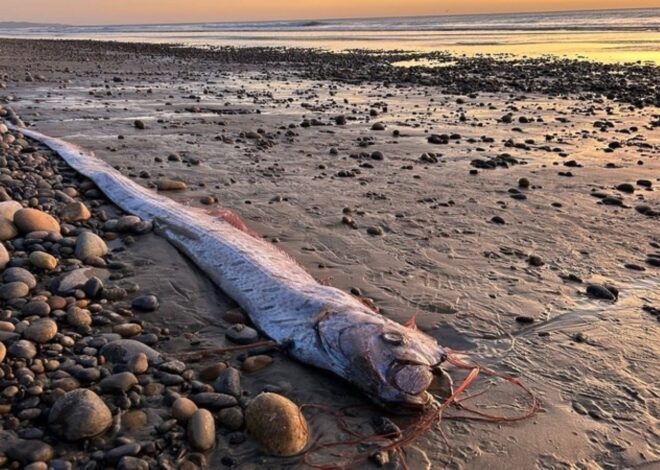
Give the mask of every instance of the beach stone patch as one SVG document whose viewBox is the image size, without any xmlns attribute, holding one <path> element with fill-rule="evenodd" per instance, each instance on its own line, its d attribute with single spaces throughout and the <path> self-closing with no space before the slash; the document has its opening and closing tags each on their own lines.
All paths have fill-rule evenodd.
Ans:
<svg viewBox="0 0 660 470">
<path fill-rule="evenodd" d="M 306 446 L 310 436 L 308 424 L 297 405 L 279 394 L 265 392 L 260 394 L 248 404 L 245 413 L 245 422 L 247 430 L 261 446 L 264 451 L 270 455 L 277 456 L 290 456 L 302 452 Z"/>
<path fill-rule="evenodd" d="M 16 211 L 14 215 L 14 223 L 21 233 L 27 233 L 41 231 L 60 233 L 60 226 L 56 219 L 44 212 L 35 209 L 27 208 Z"/>
<path fill-rule="evenodd" d="M 112 423 L 112 415 L 110 410 L 100 397 L 90 390 L 84 389 L 78 389 L 67 393 L 56 401 L 51 409 L 48 418 L 50 428 L 58 435 L 68 440 L 73 441 L 94 437 L 104 432 Z"/>
</svg>

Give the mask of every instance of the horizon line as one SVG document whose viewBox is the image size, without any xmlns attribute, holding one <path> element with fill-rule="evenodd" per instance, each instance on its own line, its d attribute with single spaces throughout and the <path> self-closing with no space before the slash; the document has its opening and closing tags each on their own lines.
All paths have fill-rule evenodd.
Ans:
<svg viewBox="0 0 660 470">
<path fill-rule="evenodd" d="M 497 16 L 514 15 L 537 14 L 549 14 L 618 11 L 649 10 L 660 10 L 660 7 L 649 7 L 633 8 L 605 8 L 583 9 L 550 10 L 526 11 L 485 12 L 479 13 L 453 13 L 422 15 L 388 16 L 374 17 L 367 16 L 345 17 L 302 18 L 292 19 L 273 19 L 251 20 L 204 21 L 149 23 L 87 23 L 77 24 L 38 22 L 26 20 L 18 20 L 0 21 L 0 24 L 25 23 L 48 26 L 81 27 L 81 26 L 92 27 L 117 26 L 148 26 L 161 25 L 165 26 L 178 25 L 226 24 L 253 23 L 292 22 L 335 21 L 366 20 L 377 20 L 403 18 L 422 18 L 445 17 L 480 16 Z"/>
</svg>

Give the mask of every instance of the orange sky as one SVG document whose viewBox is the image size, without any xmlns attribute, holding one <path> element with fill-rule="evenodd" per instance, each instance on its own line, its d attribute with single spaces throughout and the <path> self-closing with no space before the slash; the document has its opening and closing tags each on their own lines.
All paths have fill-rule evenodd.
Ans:
<svg viewBox="0 0 660 470">
<path fill-rule="evenodd" d="M 624 2 L 620 0 L 19 0 L 6 0 L 12 3 L 12 8 L 2 8 L 3 14 L 0 21 L 19 21 L 52 22 L 71 24 L 163 23 L 168 22 L 199 22 L 286 19 L 305 19 L 361 17 L 477 13 L 524 11 L 544 11 L 607 8 L 639 8 L 660 6 L 660 0 L 631 0 Z"/>
</svg>

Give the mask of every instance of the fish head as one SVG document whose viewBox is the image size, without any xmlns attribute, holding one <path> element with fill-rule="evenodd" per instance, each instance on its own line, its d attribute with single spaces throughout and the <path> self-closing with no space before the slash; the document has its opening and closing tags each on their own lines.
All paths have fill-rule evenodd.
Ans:
<svg viewBox="0 0 660 470">
<path fill-rule="evenodd" d="M 422 332 L 391 322 L 376 322 L 367 324 L 362 323 L 344 329 L 338 338 L 341 351 L 350 365 L 353 382 L 364 391 L 375 401 L 383 405 L 397 404 L 409 408 L 423 408 L 432 402 L 431 396 L 427 391 L 436 375 L 442 375 L 441 363 L 447 359 L 446 352 L 434 339 Z"/>
</svg>

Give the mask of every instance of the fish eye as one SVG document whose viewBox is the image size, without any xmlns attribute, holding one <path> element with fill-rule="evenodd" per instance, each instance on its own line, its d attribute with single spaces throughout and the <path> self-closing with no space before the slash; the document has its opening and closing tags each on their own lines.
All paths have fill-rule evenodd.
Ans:
<svg viewBox="0 0 660 470">
<path fill-rule="evenodd" d="M 386 332 L 381 335 L 381 338 L 386 342 L 395 345 L 399 345 L 404 343 L 404 339 L 402 335 L 398 333 L 394 332 Z"/>
</svg>

